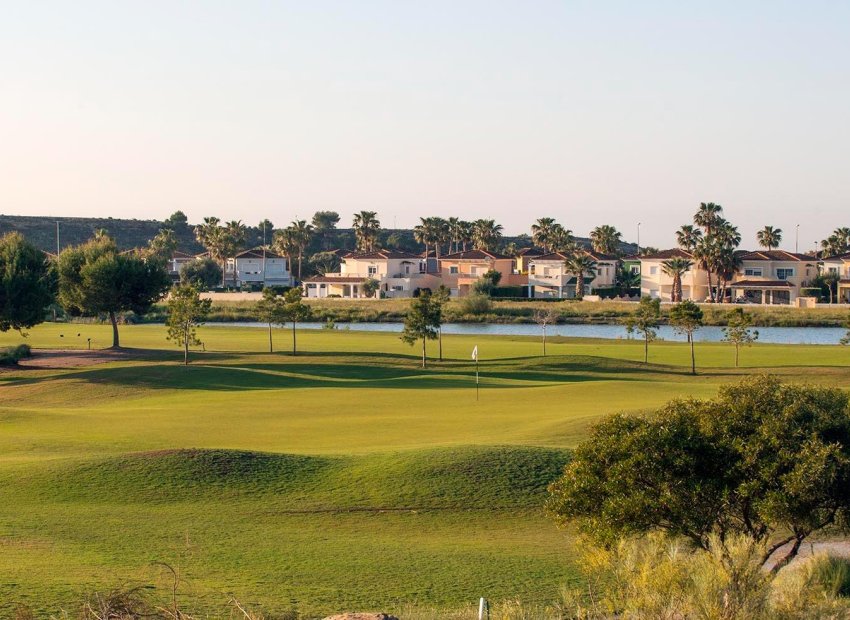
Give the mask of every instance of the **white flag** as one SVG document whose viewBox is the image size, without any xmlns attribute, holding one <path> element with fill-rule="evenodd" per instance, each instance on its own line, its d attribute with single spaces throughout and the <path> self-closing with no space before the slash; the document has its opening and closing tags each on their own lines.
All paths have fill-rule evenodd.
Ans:
<svg viewBox="0 0 850 620">
<path fill-rule="evenodd" d="M 476 361 L 478 360 L 478 348 L 476 344 L 472 352 L 472 359 Z"/>
</svg>

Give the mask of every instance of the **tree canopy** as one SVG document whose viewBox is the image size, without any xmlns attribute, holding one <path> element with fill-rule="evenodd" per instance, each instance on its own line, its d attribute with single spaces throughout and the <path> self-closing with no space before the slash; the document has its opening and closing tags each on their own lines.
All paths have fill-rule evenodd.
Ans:
<svg viewBox="0 0 850 620">
<path fill-rule="evenodd" d="M 59 280 L 59 301 L 69 313 L 87 316 L 108 315 L 113 327 L 113 347 L 120 346 L 116 314 L 129 310 L 143 315 L 153 304 L 163 296 L 170 286 L 170 280 L 163 263 L 158 260 L 148 260 L 138 253 L 119 253 L 113 240 L 105 235 L 81 245 L 67 248 L 61 253 L 57 261 L 57 269 Z"/>
<path fill-rule="evenodd" d="M 722 387 L 717 397 L 710 400 L 673 400 L 655 414 L 643 416 L 616 415 L 596 426 L 589 439 L 578 446 L 562 478 L 551 485 L 547 508 L 560 524 L 575 523 L 580 529 L 600 542 L 609 544 L 622 537 L 655 531 L 686 537 L 698 546 L 707 549 L 711 536 L 745 535 L 769 544 L 764 563 L 782 546 L 792 543 L 773 566 L 776 571 L 792 559 L 808 536 L 828 526 L 847 529 L 850 505 L 850 395 L 840 389 L 782 384 L 776 377 L 760 376 Z"/>
<path fill-rule="evenodd" d="M 426 289 L 421 291 L 419 296 L 413 299 L 405 318 L 401 340 L 411 346 L 421 339 L 422 343 L 422 367 L 425 368 L 427 364 L 426 345 L 427 340 L 437 340 L 442 320 L 442 305 L 439 300 L 434 299 L 430 292 Z"/>
<path fill-rule="evenodd" d="M 29 328 L 44 321 L 46 307 L 54 301 L 56 289 L 54 272 L 49 265 L 46 255 L 25 240 L 21 233 L 10 233 L 0 238 L 0 331 L 4 332 L 13 329 L 20 331 Z"/>
<path fill-rule="evenodd" d="M 198 346 L 202 344 L 196 333 L 197 326 L 201 325 L 209 313 L 212 303 L 210 299 L 201 299 L 198 290 L 190 285 L 181 285 L 173 288 L 168 301 L 168 315 L 166 323 L 168 329 L 167 339 L 175 342 L 184 349 L 184 364 L 188 365 L 189 346 Z"/>
</svg>

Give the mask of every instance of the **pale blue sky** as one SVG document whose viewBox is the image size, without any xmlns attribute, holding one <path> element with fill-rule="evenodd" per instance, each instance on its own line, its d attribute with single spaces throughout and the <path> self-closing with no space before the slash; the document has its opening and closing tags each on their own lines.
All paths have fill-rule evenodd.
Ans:
<svg viewBox="0 0 850 620">
<path fill-rule="evenodd" d="M 720 202 L 752 246 L 756 228 L 768 223 L 786 230 L 785 248 L 793 249 L 795 224 L 801 223 L 801 250 L 850 218 L 850 2 L 625 2 L 483 1 L 115 2 L 4 2 L 0 22 L 0 213 L 162 218 L 181 208 L 195 221 L 208 214 L 254 223 L 267 216 L 279 225 L 322 209 L 339 210 L 346 222 L 354 210 L 375 209 L 385 225 L 411 226 L 419 215 L 495 217 L 509 233 L 525 232 L 535 217 L 553 216 L 580 235 L 599 223 L 613 223 L 631 239 L 640 220 L 642 243 L 670 247 L 676 226 L 686 222 L 700 201 Z"/>
</svg>

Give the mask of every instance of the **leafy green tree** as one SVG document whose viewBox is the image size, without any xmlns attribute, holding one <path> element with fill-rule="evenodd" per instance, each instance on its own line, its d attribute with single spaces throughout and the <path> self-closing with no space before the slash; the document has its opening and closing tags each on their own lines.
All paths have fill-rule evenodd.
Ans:
<svg viewBox="0 0 850 620">
<path fill-rule="evenodd" d="M 474 284 L 472 288 L 474 293 L 477 293 L 489 296 L 501 280 L 502 274 L 498 271 L 494 269 L 490 269 L 481 276 Z"/>
<path fill-rule="evenodd" d="M 59 283 L 59 301 L 68 313 L 87 316 L 107 315 L 113 327 L 113 348 L 120 347 L 117 313 L 127 311 L 143 314 L 168 291 L 171 281 L 162 261 L 144 259 L 139 253 L 119 253 L 114 241 L 106 235 L 78 246 L 67 247 L 58 257 L 57 268 Z"/>
<path fill-rule="evenodd" d="M 317 211 L 313 216 L 311 222 L 314 229 L 318 237 L 321 241 L 321 247 L 324 251 L 330 249 L 329 244 L 331 237 L 331 232 L 335 230 L 340 220 L 340 216 L 337 212 L 331 211 Z"/>
<path fill-rule="evenodd" d="M 198 290 L 189 285 L 180 285 L 173 288 L 167 303 L 168 316 L 166 320 L 167 331 L 167 339 L 175 342 L 184 349 L 184 366 L 189 364 L 189 346 L 199 346 L 203 343 L 198 339 L 196 328 L 203 323 L 209 313 L 212 303 L 210 299 L 201 299 Z"/>
<path fill-rule="evenodd" d="M 757 330 L 752 329 L 753 321 L 752 315 L 744 312 L 743 308 L 735 308 L 728 313 L 727 318 L 727 325 L 723 328 L 724 340 L 735 345 L 735 367 L 739 367 L 739 350 L 741 346 L 749 346 L 758 339 L 759 335 Z"/>
<path fill-rule="evenodd" d="M 655 531 L 685 537 L 704 550 L 715 536 L 722 540 L 734 535 L 745 535 L 768 546 L 761 563 L 766 564 L 780 548 L 791 543 L 770 569 L 775 573 L 796 556 L 805 538 L 830 526 L 846 531 L 850 517 L 850 395 L 841 389 L 781 384 L 775 377 L 760 376 L 722 387 L 714 400 L 674 400 L 653 415 L 639 416 L 616 415 L 596 426 L 589 439 L 578 446 L 562 478 L 551 485 L 547 508 L 560 524 L 572 524 L 601 543 L 611 544 L 620 538 Z"/>
<path fill-rule="evenodd" d="M 177 210 L 163 222 L 164 228 L 176 231 L 182 230 L 188 228 L 188 219 L 184 212 Z"/>
<path fill-rule="evenodd" d="M 363 283 L 361 288 L 364 294 L 368 298 L 374 298 L 380 287 L 380 283 L 376 279 L 372 278 L 367 278 Z"/>
<path fill-rule="evenodd" d="M 285 323 L 287 319 L 287 315 L 285 307 L 285 301 L 283 297 L 277 295 L 274 289 L 266 288 L 263 291 L 261 300 L 257 302 L 255 309 L 259 320 L 268 324 L 269 353 L 273 353 L 273 336 L 272 329 L 273 325 L 281 325 Z"/>
<path fill-rule="evenodd" d="M 675 330 L 687 336 L 688 342 L 690 343 L 691 361 L 691 368 L 692 374 L 696 375 L 695 360 L 694 333 L 703 325 L 703 312 L 699 306 L 690 300 L 685 300 L 677 304 L 670 310 L 669 317 L 670 322 Z"/>
<path fill-rule="evenodd" d="M 201 291 L 205 291 L 215 287 L 221 283 L 222 279 L 222 271 L 220 266 L 216 261 L 211 258 L 201 258 L 185 264 L 181 269 L 180 274 L 181 283 L 190 285 Z"/>
<path fill-rule="evenodd" d="M 645 351 L 644 363 L 648 363 L 648 349 L 649 343 L 655 340 L 661 317 L 660 300 L 647 297 L 642 297 L 635 312 L 623 320 L 629 334 L 639 333 L 644 341 L 644 353 Z"/>
<path fill-rule="evenodd" d="M 547 343 L 547 326 L 551 324 L 556 324 L 561 314 L 555 308 L 548 308 L 546 309 L 540 309 L 535 311 L 533 317 L 534 321 L 542 327 L 542 350 L 544 358 L 547 353 L 546 345 Z"/>
<path fill-rule="evenodd" d="M 443 361 L 442 344 L 442 323 L 444 322 L 446 313 L 446 308 L 450 300 L 451 294 L 451 289 L 441 284 L 433 294 L 431 303 L 436 304 L 436 310 L 439 319 L 438 324 L 438 342 L 439 360 Z"/>
<path fill-rule="evenodd" d="M 300 288 L 291 288 L 284 295 L 284 304 L 283 309 L 285 319 L 292 323 L 292 356 L 297 355 L 296 327 L 298 323 L 307 320 L 311 314 L 310 308 L 303 303 L 302 292 Z"/>
<path fill-rule="evenodd" d="M 0 238 L 0 333 L 12 329 L 20 331 L 30 328 L 44 321 L 46 308 L 55 301 L 56 287 L 55 274 L 43 253 L 24 239 L 20 233 L 12 232 Z"/>
<path fill-rule="evenodd" d="M 422 367 L 427 368 L 426 340 L 434 340 L 438 338 L 441 321 L 440 303 L 434 301 L 431 292 L 423 289 L 418 297 L 414 298 L 406 315 L 401 340 L 411 346 L 420 340 L 422 341 Z"/>
</svg>

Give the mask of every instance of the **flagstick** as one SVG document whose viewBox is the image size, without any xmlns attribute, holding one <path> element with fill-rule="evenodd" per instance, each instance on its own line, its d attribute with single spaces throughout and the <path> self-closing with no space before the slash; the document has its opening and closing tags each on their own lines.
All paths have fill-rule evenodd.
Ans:
<svg viewBox="0 0 850 620">
<path fill-rule="evenodd" d="M 480 400 L 479 399 L 479 365 L 478 356 L 476 356 L 476 401 Z"/>
</svg>

